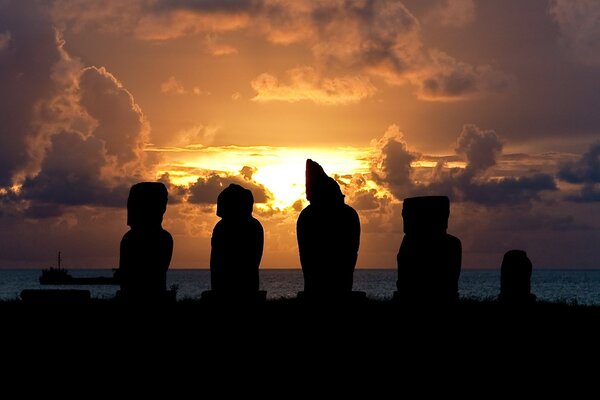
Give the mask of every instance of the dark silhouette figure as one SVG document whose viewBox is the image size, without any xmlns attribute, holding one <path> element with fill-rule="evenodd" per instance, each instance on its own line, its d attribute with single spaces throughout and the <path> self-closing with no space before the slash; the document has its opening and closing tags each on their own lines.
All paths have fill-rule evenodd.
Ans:
<svg viewBox="0 0 600 400">
<path fill-rule="evenodd" d="M 306 195 L 310 205 L 303 209 L 297 221 L 297 237 L 304 280 L 304 293 L 309 294 L 325 295 L 327 296 L 352 292 L 353 274 L 357 259 L 360 240 L 360 221 L 357 213 L 351 206 L 344 204 L 344 197 L 336 181 L 326 175 L 323 169 L 319 164 L 308 159 L 306 165 Z"/>
<path fill-rule="evenodd" d="M 499 297 L 500 301 L 506 303 L 516 303 L 521 304 L 535 302 L 536 296 L 530 292 L 531 286 L 532 264 L 525 251 L 521 250 L 510 250 L 504 254 L 501 266 L 501 291 Z"/>
<path fill-rule="evenodd" d="M 458 283 L 461 267 L 462 247 L 459 239 L 446 233 L 450 209 L 449 199 L 445 196 L 426 196 L 405 199 L 403 205 L 404 236 L 397 256 L 398 274 L 396 298 L 403 301 L 417 301 L 421 303 L 439 303 L 456 301 L 458 297 Z"/>
<path fill-rule="evenodd" d="M 231 184 L 219 194 L 217 202 L 217 215 L 222 219 L 214 226 L 211 242 L 210 268 L 211 272 L 211 287 L 213 291 L 235 296 L 256 294 L 259 288 L 259 267 L 262 257 L 264 242 L 264 233 L 263 228 L 259 221 L 252 216 L 254 199 L 251 191 L 235 184 Z"/>
<path fill-rule="evenodd" d="M 127 223 L 131 228 L 121 239 L 119 269 L 117 274 L 121 289 L 119 294 L 121 298 L 138 301 L 160 301 L 167 298 L 166 283 L 166 275 L 171 260 L 173 248 L 173 239 L 169 232 L 162 228 L 163 213 L 165 213 L 168 199 L 168 193 L 164 184 L 157 182 L 141 182 L 131 187 L 127 203 Z"/>
</svg>

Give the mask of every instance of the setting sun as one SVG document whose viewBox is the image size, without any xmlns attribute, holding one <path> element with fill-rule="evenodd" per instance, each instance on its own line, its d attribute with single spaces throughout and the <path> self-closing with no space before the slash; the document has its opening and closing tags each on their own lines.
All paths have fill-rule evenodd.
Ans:
<svg viewBox="0 0 600 400">
<path fill-rule="evenodd" d="M 68 256 L 70 266 L 112 268 L 119 263 L 119 241 L 127 227 L 126 210 L 129 189 L 137 183 L 160 181 L 168 190 L 168 206 L 162 222 L 175 239 L 171 268 L 208 268 L 218 195 L 233 183 L 253 192 L 253 215 L 264 226 L 265 238 L 261 268 L 300 268 L 296 226 L 300 214 L 309 204 L 305 191 L 306 159 L 312 159 L 339 185 L 346 205 L 355 209 L 362 223 L 357 268 L 393 268 L 402 236 L 404 198 L 445 195 L 452 201 L 449 231 L 463 242 L 463 266 L 470 268 L 497 268 L 505 250 L 525 248 L 537 265 L 555 268 L 598 268 L 600 226 L 598 165 L 600 121 L 600 30 L 596 29 L 600 0 L 486 1 L 462 0 L 396 0 L 344 1 L 335 0 L 179 1 L 54 0 L 36 1 L 0 0 L 0 135 L 1 267 L 40 268 L 59 248 Z"/>
<path fill-rule="evenodd" d="M 293 206 L 296 201 L 304 200 L 305 186 L 305 161 L 310 158 L 318 161 L 331 176 L 338 176 L 343 179 L 356 174 L 363 174 L 369 171 L 369 157 L 370 148 L 353 148 L 349 147 L 333 148 L 298 148 L 259 146 L 218 148 L 214 147 L 189 146 L 181 149 L 168 149 L 150 148 L 151 152 L 162 152 L 166 162 L 159 168 L 158 175 L 169 174 L 171 182 L 180 185 L 188 185 L 194 183 L 208 171 L 219 171 L 224 175 L 239 175 L 244 167 L 252 165 L 249 178 L 265 187 L 273 196 L 268 205 L 272 208 L 282 210 Z"/>
</svg>

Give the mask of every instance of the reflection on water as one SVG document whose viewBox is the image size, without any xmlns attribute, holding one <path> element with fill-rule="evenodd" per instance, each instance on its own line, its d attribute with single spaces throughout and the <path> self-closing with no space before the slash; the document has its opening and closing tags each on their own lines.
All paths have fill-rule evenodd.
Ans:
<svg viewBox="0 0 600 400">
<path fill-rule="evenodd" d="M 593 304 L 600 305 L 600 270 L 534 270 L 532 278 L 532 291 L 540 300 L 557 301 L 575 301 L 580 304 Z M 463 270 L 459 282 L 461 297 L 483 299 L 498 296 L 500 284 L 500 271 L 480 270 Z M 293 297 L 303 288 L 302 271 L 296 270 L 260 270 L 261 289 L 267 290 L 269 298 Z M 354 276 L 354 289 L 365 291 L 370 298 L 389 299 L 395 290 L 396 270 L 370 270 L 358 269 Z M 178 299 L 189 298 L 199 298 L 201 292 L 210 288 L 210 274 L 208 270 L 169 270 L 168 275 L 168 286 L 176 285 L 178 289 Z M 14 270 L 0 270 L 0 299 L 5 300 L 17 299 L 22 289 L 34 289 L 41 288 L 38 281 L 41 270 Z M 69 288 L 90 290 L 93 298 L 113 298 L 117 290 L 118 286 L 69 286 Z M 72 270 L 71 275 L 79 277 L 111 276 L 112 270 Z M 43 288 L 65 288 L 57 286 L 47 285 Z"/>
</svg>

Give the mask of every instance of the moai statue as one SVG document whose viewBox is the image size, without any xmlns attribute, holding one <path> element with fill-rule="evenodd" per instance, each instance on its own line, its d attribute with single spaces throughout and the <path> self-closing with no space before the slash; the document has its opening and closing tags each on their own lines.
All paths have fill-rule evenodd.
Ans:
<svg viewBox="0 0 600 400">
<path fill-rule="evenodd" d="M 459 239 L 446 233 L 450 211 L 450 203 L 447 196 L 425 196 L 404 199 L 402 215 L 404 224 L 404 235 L 397 257 L 398 274 L 396 299 L 404 302 L 427 303 L 432 303 L 436 304 L 454 302 L 458 299 L 458 281 L 461 269 L 462 247 Z"/>
<path fill-rule="evenodd" d="M 504 303 L 522 304 L 535 302 L 536 297 L 531 291 L 532 264 L 525 251 L 521 250 L 510 250 L 504 254 L 501 266 L 501 290 L 498 299 Z"/>
</svg>

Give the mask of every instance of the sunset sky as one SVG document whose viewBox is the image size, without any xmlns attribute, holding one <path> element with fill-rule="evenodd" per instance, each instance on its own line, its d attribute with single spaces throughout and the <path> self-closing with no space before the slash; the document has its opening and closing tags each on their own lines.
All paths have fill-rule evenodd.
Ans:
<svg viewBox="0 0 600 400">
<path fill-rule="evenodd" d="M 211 232 L 217 220 L 215 205 L 217 194 L 231 182 L 252 189 L 256 202 L 254 214 L 266 230 L 262 268 L 296 268 L 300 266 L 294 226 L 300 210 L 308 204 L 304 194 L 304 160 L 312 158 L 340 183 L 347 202 L 359 212 L 362 229 L 358 268 L 394 268 L 402 236 L 402 199 L 420 195 L 449 195 L 452 205 L 448 231 L 463 241 L 463 268 L 499 268 L 504 251 L 525 249 L 536 268 L 600 268 L 600 2 L 595 0 L 404 0 L 400 1 L 284 0 L 227 1 L 223 0 L 0 0 L 0 267 L 47 268 L 61 249 L 66 268 L 117 267 L 120 237 L 127 231 L 125 208 L 129 186 L 143 180 L 161 180 L 169 188 L 169 204 L 163 226 L 174 236 L 173 268 L 208 268 Z"/>
</svg>

